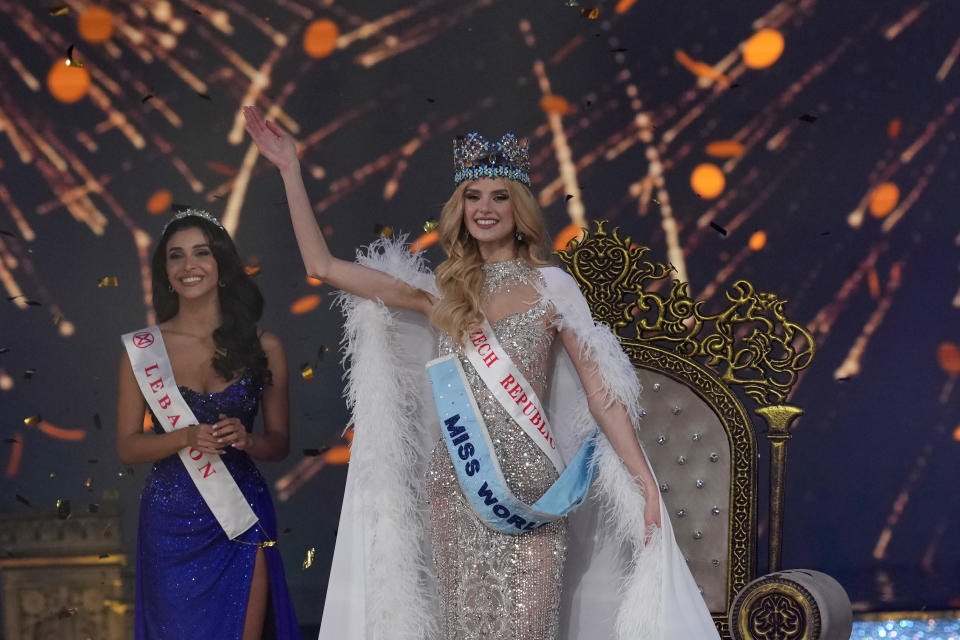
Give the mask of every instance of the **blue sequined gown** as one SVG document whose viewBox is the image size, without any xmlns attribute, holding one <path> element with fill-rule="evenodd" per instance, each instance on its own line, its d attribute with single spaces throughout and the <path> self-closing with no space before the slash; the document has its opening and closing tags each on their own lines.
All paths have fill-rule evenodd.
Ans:
<svg viewBox="0 0 960 640">
<path fill-rule="evenodd" d="M 229 540 L 203 500 L 176 454 L 156 462 L 142 492 L 139 519 L 135 605 L 135 640 L 181 640 L 187 638 L 230 640 L 241 639 L 258 542 L 277 539 L 276 519 L 268 487 L 250 457 L 244 452 L 229 448 L 222 458 L 260 521 L 234 541 Z M 181 393 L 200 423 L 215 423 L 221 413 L 238 418 L 250 432 L 259 407 L 262 386 L 248 374 L 220 393 L 204 394 L 180 386 Z M 269 573 L 270 597 L 263 636 L 280 640 L 300 640 L 301 636 L 286 584 L 279 549 L 274 546 L 263 549 Z"/>
</svg>

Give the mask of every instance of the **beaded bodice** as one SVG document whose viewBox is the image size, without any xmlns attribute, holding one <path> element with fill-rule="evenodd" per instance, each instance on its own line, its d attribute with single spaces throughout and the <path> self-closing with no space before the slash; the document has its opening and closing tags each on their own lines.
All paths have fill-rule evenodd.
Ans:
<svg viewBox="0 0 960 640">
<path fill-rule="evenodd" d="M 199 423 L 210 424 L 217 422 L 220 414 L 238 418 L 248 431 L 251 431 L 259 408 L 260 399 L 263 387 L 251 373 L 247 373 L 220 392 L 209 393 L 199 392 L 184 386 L 178 387 L 184 399 L 193 412 Z M 154 419 L 154 431 L 161 433 L 160 427 Z"/>
</svg>

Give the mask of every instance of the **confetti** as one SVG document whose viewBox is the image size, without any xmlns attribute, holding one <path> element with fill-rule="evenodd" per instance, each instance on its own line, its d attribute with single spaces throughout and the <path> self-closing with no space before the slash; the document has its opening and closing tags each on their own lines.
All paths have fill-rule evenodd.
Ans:
<svg viewBox="0 0 960 640">
<path fill-rule="evenodd" d="M 73 58 L 74 45 L 70 45 L 67 52 L 67 56 L 66 65 L 71 67 L 78 68 L 83 68 L 84 66 L 83 62 L 78 59 Z"/>
<path fill-rule="evenodd" d="M 100 559 L 105 559 L 110 557 L 109 554 L 105 553 L 98 555 L 99 560 Z"/>
<path fill-rule="evenodd" d="M 315 548 L 311 546 L 306 552 L 305 558 L 302 563 L 302 568 L 307 569 L 311 567 L 313 563 L 315 554 Z"/>
<path fill-rule="evenodd" d="M 62 316 L 58 314 L 54 318 L 53 322 L 55 326 L 59 326 L 59 325 L 62 320 Z"/>
<path fill-rule="evenodd" d="M 312 368 L 309 363 L 303 363 L 300 368 L 300 372 L 302 379 L 307 380 L 312 380 L 314 377 L 314 372 Z"/>
<path fill-rule="evenodd" d="M 565 197 L 565 202 L 567 202 L 575 197 L 571 194 L 567 194 Z"/>
<path fill-rule="evenodd" d="M 292 532 L 292 530 L 290 527 L 286 527 L 282 532 L 283 536 Z"/>
<path fill-rule="evenodd" d="M 42 306 L 42 303 L 37 301 L 32 300 L 28 300 L 27 299 L 26 304 L 30 306 Z"/>
<path fill-rule="evenodd" d="M 393 233 L 392 227 L 385 225 L 379 224 L 374 225 L 374 232 L 382 237 L 388 238 L 392 237 Z"/>
<path fill-rule="evenodd" d="M 318 456 L 330 450 L 331 447 L 324 447 L 322 448 L 307 448 L 303 449 L 303 455 L 309 457 L 313 457 Z"/>
<path fill-rule="evenodd" d="M 93 416 L 93 421 L 96 429 L 98 430 L 102 430 L 102 424 L 101 419 L 99 413 L 95 413 Z"/>
<path fill-rule="evenodd" d="M 720 225 L 710 220 L 710 227 L 725 237 L 728 233 L 726 229 Z"/>
<path fill-rule="evenodd" d="M 321 345 L 318 350 L 317 355 L 318 361 L 321 362 L 324 360 L 325 354 L 329 351 L 329 347 Z"/>
<path fill-rule="evenodd" d="M 426 100 L 427 102 L 432 104 L 436 102 L 436 100 L 432 98 L 426 98 Z"/>
<path fill-rule="evenodd" d="M 118 287 L 118 276 L 106 276 L 98 279 L 97 288 L 112 287 Z"/>
<path fill-rule="evenodd" d="M 70 517 L 71 513 L 70 501 L 68 500 L 58 498 L 56 502 L 57 518 L 61 520 L 65 520 Z"/>
<path fill-rule="evenodd" d="M 10 444 L 14 444 L 20 442 L 20 440 L 16 438 L 6 438 L 5 437 L 4 442 Z"/>
<path fill-rule="evenodd" d="M 6 230 L 0 229 L 0 235 L 9 236 L 7 237 L 16 238 L 15 234 L 11 232 Z"/>
<path fill-rule="evenodd" d="M 819 117 L 806 113 L 805 113 L 798 117 L 798 120 L 809 123 L 814 123 Z"/>
<path fill-rule="evenodd" d="M 628 49 L 624 47 L 618 47 L 620 48 L 615 48 L 610 50 L 611 52 L 620 53 L 628 51 Z"/>
<path fill-rule="evenodd" d="M 96 464 L 100 461 L 99 460 L 95 458 L 90 458 L 92 459 L 88 459 L 88 464 Z"/>
<path fill-rule="evenodd" d="M 9 347 L 3 347 L 1 348 L 0 349 L 0 354 L 2 354 L 6 353 L 10 350 Z"/>
<path fill-rule="evenodd" d="M 32 506 L 31 505 L 31 504 L 27 498 L 16 492 L 15 496 L 17 501 L 23 504 L 28 507 Z"/>
<path fill-rule="evenodd" d="M 597 19 L 599 16 L 599 8 L 594 7 L 589 9 L 583 6 L 580 10 L 580 15 L 585 18 L 593 20 Z"/>
<path fill-rule="evenodd" d="M 215 357 L 219 358 L 223 358 L 227 357 L 228 352 L 227 348 L 223 347 L 217 347 L 215 350 Z"/>
<path fill-rule="evenodd" d="M 63 619 L 75 616 L 78 612 L 78 609 L 75 607 L 62 607 L 58 613 L 58 618 Z"/>
<path fill-rule="evenodd" d="M 208 94 L 197 92 L 197 95 L 201 98 L 208 101 L 212 101 L 212 99 Z"/>
<path fill-rule="evenodd" d="M 423 223 L 423 229 L 425 233 L 429 233 L 437 229 L 439 225 L 438 221 L 434 220 L 429 220 Z"/>
<path fill-rule="evenodd" d="M 147 94 L 141 99 L 141 103 L 145 103 L 154 97 L 154 95 L 152 94 Z"/>
<path fill-rule="evenodd" d="M 261 267 L 257 266 L 244 266 L 244 270 L 247 276 L 254 276 L 258 275 L 261 271 Z"/>
<path fill-rule="evenodd" d="M 33 377 L 37 370 L 34 368 L 29 368 L 24 371 L 24 379 L 29 380 Z"/>
<path fill-rule="evenodd" d="M 65 5 L 59 5 L 50 9 L 49 10 L 49 16 L 58 16 L 67 15 L 69 12 L 69 7 Z"/>
<path fill-rule="evenodd" d="M 41 415 L 38 414 L 24 419 L 24 423 L 27 427 L 32 428 L 36 426 L 40 423 L 42 419 Z"/>
<path fill-rule="evenodd" d="M 92 488 L 93 481 L 92 477 L 88 477 L 84 482 L 84 486 L 89 489 Z"/>
</svg>

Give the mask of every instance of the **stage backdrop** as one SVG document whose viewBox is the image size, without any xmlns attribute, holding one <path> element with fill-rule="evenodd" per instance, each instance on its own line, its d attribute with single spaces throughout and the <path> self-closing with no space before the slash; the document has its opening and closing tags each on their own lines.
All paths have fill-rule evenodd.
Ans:
<svg viewBox="0 0 960 640">
<path fill-rule="evenodd" d="M 282 0 L 276 2 L 167 0 L 90 3 L 0 1 L 0 370 L 2 513 L 54 513 L 58 498 L 77 511 L 119 509 L 123 514 L 125 544 L 132 553 L 138 497 L 148 467 L 125 468 L 114 454 L 115 381 L 121 334 L 151 322 L 147 266 L 155 239 L 173 207 L 197 205 L 224 219 L 267 299 L 263 326 L 282 336 L 290 360 L 293 446 L 287 461 L 261 465 L 275 491 L 288 576 L 304 623 L 319 621 L 345 475 L 347 413 L 341 395 L 340 318 L 330 310 L 331 289 L 306 279 L 291 232 L 278 173 L 260 158 L 242 128 L 239 106 L 254 103 L 298 139 L 308 192 L 333 250 L 343 258 L 381 233 L 404 233 L 428 246 L 424 223 L 435 218 L 452 189 L 451 138 L 474 129 L 494 138 L 509 130 L 531 139 L 533 189 L 560 244 L 589 220 L 608 219 L 691 282 L 691 294 L 720 306 L 726 286 L 741 277 L 789 299 L 788 312 L 816 336 L 818 354 L 791 399 L 806 408 L 790 445 L 783 565 L 824 570 L 841 580 L 859 611 L 960 607 L 960 505 L 956 483 L 960 448 L 960 304 L 957 111 L 960 106 L 960 12 L 951 1 L 663 0 Z M 433 265 L 441 258 L 436 246 L 426 250 Z"/>
</svg>

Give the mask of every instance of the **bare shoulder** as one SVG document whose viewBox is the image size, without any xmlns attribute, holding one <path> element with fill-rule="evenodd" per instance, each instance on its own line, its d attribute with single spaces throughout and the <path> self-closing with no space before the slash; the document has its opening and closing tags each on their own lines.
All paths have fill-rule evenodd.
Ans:
<svg viewBox="0 0 960 640">
<path fill-rule="evenodd" d="M 270 353 L 279 351 L 283 349 L 283 345 L 281 340 L 275 333 L 268 331 L 263 331 L 260 336 L 260 342 L 264 352 Z"/>
</svg>

